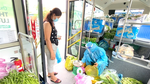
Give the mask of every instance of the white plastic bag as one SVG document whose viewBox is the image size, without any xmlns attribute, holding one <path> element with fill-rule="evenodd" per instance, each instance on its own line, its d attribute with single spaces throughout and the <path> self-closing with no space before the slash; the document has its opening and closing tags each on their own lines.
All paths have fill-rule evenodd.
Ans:
<svg viewBox="0 0 150 84">
<path fill-rule="evenodd" d="M 74 44 L 71 48 L 71 51 L 74 56 L 77 56 L 77 51 L 75 46 Z"/>
<path fill-rule="evenodd" d="M 122 55 L 121 56 L 128 59 L 129 57 L 131 59 L 134 55 L 134 50 L 132 46 L 131 48 L 131 46 L 127 44 L 123 44 L 122 47 L 121 45 L 118 52 Z"/>
</svg>

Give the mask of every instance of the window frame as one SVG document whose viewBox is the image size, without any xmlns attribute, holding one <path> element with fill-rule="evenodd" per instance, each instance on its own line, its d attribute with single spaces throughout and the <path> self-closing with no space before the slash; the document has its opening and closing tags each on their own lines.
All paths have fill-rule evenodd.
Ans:
<svg viewBox="0 0 150 84">
<path fill-rule="evenodd" d="M 18 24 L 19 22 L 22 18 L 25 19 L 24 14 L 23 14 L 23 17 L 19 17 L 19 16 L 17 16 L 17 7 L 16 6 L 21 6 L 22 8 L 21 8 L 22 11 L 21 12 L 24 13 L 23 11 L 25 10 L 23 9 L 23 3 L 22 0 L 18 0 L 18 1 L 17 0 L 11 0 L 12 1 L 13 12 L 14 12 L 14 19 L 15 19 L 16 31 L 17 31 L 17 35 L 18 35 L 18 32 L 22 32 L 22 33 L 28 33 L 25 31 L 25 27 L 24 28 L 22 24 L 20 24 L 20 27 L 22 25 L 22 27 L 19 28 L 19 24 Z M 17 41 L 11 42 L 9 43 L 0 44 L 0 49 L 4 49 L 4 48 L 10 48 L 10 47 L 19 46 L 19 38 L 17 38 Z M 24 25 L 25 26 L 25 23 L 24 20 L 22 22 Z M 20 3 L 21 2 L 21 4 L 20 5 L 15 3 Z M 18 10 L 19 12 L 20 10 Z M 20 15 L 18 14 L 18 15 Z M 16 4 L 16 5 L 15 4 Z"/>
</svg>

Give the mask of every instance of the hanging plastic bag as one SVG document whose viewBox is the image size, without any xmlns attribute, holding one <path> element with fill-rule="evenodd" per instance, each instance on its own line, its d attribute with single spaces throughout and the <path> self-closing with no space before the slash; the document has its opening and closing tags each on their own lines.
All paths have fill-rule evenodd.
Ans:
<svg viewBox="0 0 150 84">
<path fill-rule="evenodd" d="M 65 67 L 68 71 L 72 71 L 73 69 L 73 61 L 77 60 L 77 58 L 73 56 L 68 56 L 65 63 Z"/>
<path fill-rule="evenodd" d="M 57 63 L 60 63 L 62 60 L 60 53 L 58 48 L 57 47 L 56 55 Z"/>
<path fill-rule="evenodd" d="M 85 71 L 87 75 L 93 77 L 97 77 L 98 75 L 98 71 L 97 67 L 96 67 L 89 65 L 87 67 L 86 65 Z"/>
<path fill-rule="evenodd" d="M 75 46 L 74 44 L 71 48 L 71 51 L 74 56 L 77 56 L 77 51 Z"/>
</svg>

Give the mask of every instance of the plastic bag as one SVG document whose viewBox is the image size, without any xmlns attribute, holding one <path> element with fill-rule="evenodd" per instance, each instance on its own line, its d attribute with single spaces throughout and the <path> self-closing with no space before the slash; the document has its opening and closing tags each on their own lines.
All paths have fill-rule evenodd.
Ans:
<svg viewBox="0 0 150 84">
<path fill-rule="evenodd" d="M 73 61 L 77 60 L 77 58 L 72 56 L 68 56 L 65 63 L 65 67 L 68 71 L 72 71 L 73 69 Z"/>
<path fill-rule="evenodd" d="M 127 77 L 126 77 L 122 79 L 121 83 L 124 84 L 144 84 L 142 82 L 137 80 L 133 78 Z M 149 84 L 148 82 L 147 84 Z"/>
<path fill-rule="evenodd" d="M 1 79 L 6 76 L 8 75 L 11 70 L 17 70 L 15 65 L 14 64 L 10 62 L 11 63 L 4 63 L 5 61 L 5 59 L 0 58 L 0 79 Z"/>
<path fill-rule="evenodd" d="M 133 47 L 131 47 L 130 45 L 127 44 L 124 44 L 122 46 L 120 46 L 119 51 L 118 51 L 120 54 L 125 54 L 125 55 L 121 55 L 122 57 L 127 58 L 127 59 L 130 58 L 131 59 L 134 56 L 134 50 Z M 126 55 L 129 55 L 129 56 L 126 56 Z M 128 57 L 131 56 L 131 57 Z M 116 47 L 117 48 L 117 47 Z M 116 50 L 117 50 L 117 49 Z"/>
<path fill-rule="evenodd" d="M 71 51 L 74 56 L 77 56 L 77 51 L 75 45 L 71 47 Z"/>
<path fill-rule="evenodd" d="M 60 53 L 58 48 L 57 47 L 56 55 L 57 63 L 60 63 L 62 60 Z"/>
<path fill-rule="evenodd" d="M 89 76 L 78 74 L 75 76 L 76 84 L 92 84 L 92 80 L 95 78 Z"/>
<path fill-rule="evenodd" d="M 97 69 L 98 67 L 98 73 L 99 71 L 98 75 L 100 75 L 106 67 L 108 64 L 108 58 L 104 49 L 97 46 L 96 44 L 90 42 L 86 44 L 86 48 L 88 49 L 84 52 L 84 57 L 82 58 L 82 62 L 85 63 L 87 64 L 85 65 L 92 65 L 97 62 L 98 64 Z"/>
<path fill-rule="evenodd" d="M 103 40 L 100 41 L 98 46 L 102 48 L 107 51 L 109 47 L 109 45 L 107 41 Z"/>
<path fill-rule="evenodd" d="M 104 81 L 103 82 L 102 84 L 119 84 L 121 80 L 119 78 L 116 72 L 118 72 L 116 70 L 112 69 L 107 69 L 100 75 L 100 79 Z"/>
<path fill-rule="evenodd" d="M 96 67 L 89 65 L 85 67 L 85 71 L 87 75 L 93 77 L 97 77 L 98 75 L 98 71 L 97 67 Z"/>
</svg>

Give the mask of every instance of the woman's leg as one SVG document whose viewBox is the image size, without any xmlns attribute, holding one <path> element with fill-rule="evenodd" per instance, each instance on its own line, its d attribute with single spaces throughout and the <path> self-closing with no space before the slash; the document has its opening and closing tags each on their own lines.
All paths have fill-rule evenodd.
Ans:
<svg viewBox="0 0 150 84">
<path fill-rule="evenodd" d="M 54 81 L 58 80 L 57 79 L 54 74 L 54 68 L 55 60 L 51 60 L 50 54 L 51 55 L 49 50 L 48 50 L 47 46 L 45 46 L 45 50 L 47 57 L 47 61 L 48 71 L 48 75 L 52 76 L 51 77 L 51 80 Z M 57 47 L 55 44 L 52 44 L 52 47 L 54 51 L 54 53 L 56 53 Z M 59 79 L 59 81 L 60 81 L 60 80 Z"/>
</svg>

